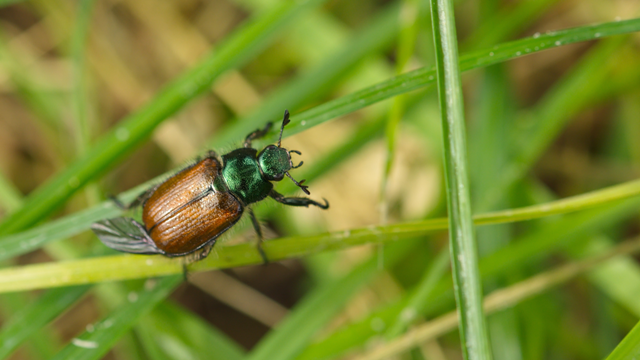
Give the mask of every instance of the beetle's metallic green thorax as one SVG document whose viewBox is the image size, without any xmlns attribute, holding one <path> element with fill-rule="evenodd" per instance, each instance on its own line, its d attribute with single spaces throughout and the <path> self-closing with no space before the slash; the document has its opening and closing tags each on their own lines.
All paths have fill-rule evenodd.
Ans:
<svg viewBox="0 0 640 360">
<path fill-rule="evenodd" d="M 216 176 L 213 183 L 213 187 L 216 192 L 228 192 L 229 190 L 223 176 Z"/>
<path fill-rule="evenodd" d="M 273 145 L 268 145 L 258 156 L 258 162 L 262 172 L 268 180 L 275 181 L 279 181 L 283 179 L 285 173 L 292 168 L 290 155 L 287 150 Z"/>
<path fill-rule="evenodd" d="M 257 159 L 257 150 L 250 148 L 240 148 L 222 156 L 224 163 L 222 173 L 228 187 L 230 191 L 240 199 L 245 205 L 262 200 L 267 197 L 273 186 L 269 181 L 263 178 Z"/>
</svg>

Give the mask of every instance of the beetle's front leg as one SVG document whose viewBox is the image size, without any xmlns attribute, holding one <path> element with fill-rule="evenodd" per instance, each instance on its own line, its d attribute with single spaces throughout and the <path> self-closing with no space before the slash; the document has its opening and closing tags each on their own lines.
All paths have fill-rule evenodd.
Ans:
<svg viewBox="0 0 640 360">
<path fill-rule="evenodd" d="M 245 138 L 244 145 L 245 148 L 251 148 L 251 144 L 252 140 L 255 140 L 264 137 L 268 132 L 272 126 L 272 122 L 268 122 L 263 129 L 259 129 L 251 133 Z"/>
<path fill-rule="evenodd" d="M 269 263 L 269 261 L 262 247 L 263 239 L 264 239 L 260 225 L 256 217 L 254 212 L 249 208 L 247 208 L 254 228 L 257 234 L 258 238 L 258 240 L 256 246 L 259 253 L 262 258 L 265 265 Z"/>
<path fill-rule="evenodd" d="M 323 198 L 324 204 L 319 203 L 313 200 L 308 198 L 298 197 L 286 197 L 279 193 L 274 190 L 270 191 L 269 196 L 275 200 L 283 204 L 291 206 L 303 206 L 308 207 L 309 205 L 313 205 L 319 207 L 323 209 L 329 209 L 329 204 L 327 200 Z"/>
</svg>

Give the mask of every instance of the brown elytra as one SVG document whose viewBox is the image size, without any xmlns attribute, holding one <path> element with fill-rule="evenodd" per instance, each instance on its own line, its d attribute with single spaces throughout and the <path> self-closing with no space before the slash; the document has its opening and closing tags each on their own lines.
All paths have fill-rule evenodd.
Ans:
<svg viewBox="0 0 640 360">
<path fill-rule="evenodd" d="M 213 158 L 209 157 L 178 173 L 160 185 L 144 203 L 142 218 L 145 226 L 151 238 L 159 249 L 165 251 L 167 256 L 178 256 L 192 252 L 219 236 L 238 221 L 243 211 L 243 206 L 230 192 L 218 192 L 213 189 L 215 177 L 220 176 L 221 167 L 218 161 Z"/>
</svg>

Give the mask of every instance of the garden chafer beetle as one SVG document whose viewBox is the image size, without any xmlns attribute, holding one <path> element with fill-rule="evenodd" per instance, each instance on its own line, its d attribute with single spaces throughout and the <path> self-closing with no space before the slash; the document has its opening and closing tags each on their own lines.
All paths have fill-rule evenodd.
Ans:
<svg viewBox="0 0 640 360">
<path fill-rule="evenodd" d="M 244 212 L 248 211 L 258 237 L 258 251 L 266 263 L 267 258 L 261 246 L 263 235 L 254 213 L 248 206 L 269 197 L 285 205 L 306 206 L 313 205 L 325 210 L 330 206 L 324 198 L 324 204 L 302 197 L 286 197 L 274 190 L 272 181 L 281 181 L 286 175 L 309 196 L 307 186 L 303 185 L 305 180 L 298 182 L 289 174 L 289 170 L 300 167 L 302 162 L 294 166 L 291 159 L 291 153 L 300 154 L 297 150 L 288 150 L 281 147 L 281 139 L 284 128 L 289 122 L 289 112 L 285 110 L 277 145 L 269 145 L 259 152 L 251 146 L 251 142 L 266 135 L 273 124 L 268 123 L 264 128 L 251 133 L 245 138 L 244 147 L 233 150 L 219 158 L 215 152 L 209 151 L 206 156 L 138 196 L 134 201 L 126 206 L 114 198 L 115 203 L 125 210 L 142 206 L 142 223 L 128 217 L 120 217 L 98 221 L 90 227 L 106 246 L 120 251 L 139 254 L 160 254 L 170 257 L 178 257 L 192 254 L 192 260 L 197 261 L 206 257 L 219 237 L 238 222 Z"/>
</svg>

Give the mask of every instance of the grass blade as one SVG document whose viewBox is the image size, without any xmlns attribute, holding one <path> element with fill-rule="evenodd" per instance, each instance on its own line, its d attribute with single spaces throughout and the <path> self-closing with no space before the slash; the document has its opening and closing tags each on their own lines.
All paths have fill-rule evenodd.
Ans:
<svg viewBox="0 0 640 360">
<path fill-rule="evenodd" d="M 80 299 L 88 290 L 90 286 L 79 286 L 71 288 L 62 288 L 51 290 L 40 296 L 37 300 L 23 308 L 4 323 L 0 335 L 0 360 L 8 357 L 24 341 L 60 314 L 64 309 L 68 309 L 71 305 Z"/>
<path fill-rule="evenodd" d="M 2 173 L 0 173 L 0 206 L 7 211 L 12 211 L 18 208 L 22 205 L 22 196 L 20 192 L 12 182 Z"/>
<path fill-rule="evenodd" d="M 419 315 L 425 313 L 424 309 L 427 305 L 430 297 L 438 282 L 443 276 L 448 269 L 450 264 L 448 250 L 444 249 L 434 258 L 434 263 L 430 265 L 418 284 L 415 293 L 408 298 L 407 304 L 403 309 L 401 315 L 396 318 L 394 322 L 385 333 L 386 339 L 392 339 L 398 336 L 406 330 L 408 326 L 418 319 Z"/>
<path fill-rule="evenodd" d="M 619 259 L 589 273 L 589 280 L 609 297 L 616 302 L 638 317 L 640 317 L 640 304 L 637 300 L 640 293 L 640 267 L 634 258 L 628 257 Z M 576 258 L 593 255 L 607 251 L 615 246 L 614 241 L 602 236 L 595 236 L 589 242 L 577 244 L 568 249 L 568 253 L 572 258 Z M 617 281 L 610 281 L 614 279 Z"/>
<path fill-rule="evenodd" d="M 88 91 L 86 76 L 86 41 L 90 23 L 91 14 L 94 4 L 94 0 L 83 0 L 78 3 L 78 13 L 75 27 L 73 33 L 70 52 L 73 64 L 73 72 L 74 84 L 71 99 L 71 106 L 73 110 L 73 124 L 74 136 L 76 144 L 76 153 L 81 155 L 89 146 L 91 140 L 90 123 L 87 108 L 87 104 L 89 100 L 87 95 Z"/>
<path fill-rule="evenodd" d="M 261 359 L 268 360 L 273 359 L 286 360 L 292 358 L 302 351 L 313 335 L 337 313 L 351 296 L 364 284 L 380 271 L 377 259 L 373 258 L 351 271 L 348 275 L 335 281 L 321 285 L 303 299 L 292 311 L 289 317 L 280 324 L 260 342 L 247 358 L 251 360 L 257 360 Z M 386 247 L 385 265 L 390 266 L 399 260 L 418 244 L 415 242 L 402 242 Z"/>
<path fill-rule="evenodd" d="M 190 354 L 192 358 L 206 359 L 210 358 L 212 354 L 216 354 L 216 358 L 228 360 L 241 360 L 244 356 L 244 350 L 225 335 L 196 315 L 169 301 L 161 302 L 150 314 L 141 319 L 142 326 L 135 327 L 137 332 L 144 328 L 143 333 L 152 331 L 148 346 L 155 346 L 163 349 L 180 349 L 172 353 Z M 170 339 L 170 343 L 164 344 L 158 341 L 158 337 Z M 176 355 L 172 358 L 181 358 Z"/>
<path fill-rule="evenodd" d="M 559 285 L 615 257 L 631 254 L 640 251 L 640 241 L 636 240 L 623 243 L 608 252 L 583 259 L 534 276 L 508 287 L 495 291 L 487 296 L 483 306 L 488 313 L 492 313 L 515 305 L 526 299 Z M 367 354 L 356 359 L 359 360 L 373 360 L 384 359 L 408 350 L 420 343 L 443 335 L 458 326 L 458 320 L 455 313 L 450 312 L 407 332 L 403 336 L 388 344 L 378 347 Z M 628 343 L 622 351 L 626 355 L 638 350 L 636 343 L 632 345 Z M 633 340 L 637 341 L 639 335 L 633 334 Z M 620 359 L 633 359 L 629 357 L 620 357 Z"/>
<path fill-rule="evenodd" d="M 270 119 L 281 117 L 283 109 L 287 108 L 291 111 L 302 104 L 312 96 L 316 97 L 320 96 L 329 89 L 330 84 L 341 79 L 344 74 L 374 51 L 378 51 L 389 44 L 398 30 L 399 7 L 393 3 L 385 9 L 365 28 L 356 34 L 338 51 L 317 66 L 302 74 L 285 86 L 275 91 L 254 111 L 220 130 L 208 145 L 214 149 L 242 138 L 246 135 L 247 129 L 260 128 Z M 285 135 L 290 131 L 288 126 Z"/>
<path fill-rule="evenodd" d="M 491 350 L 482 305 L 481 277 L 478 268 L 478 256 L 474 225 L 472 218 L 469 185 L 464 109 L 461 84 L 453 6 L 453 2 L 445 0 L 431 0 L 432 23 L 437 69 L 437 81 L 445 149 L 444 154 L 445 174 L 448 202 L 450 250 L 455 295 L 460 323 L 460 335 L 464 359 L 492 359 Z"/>
<path fill-rule="evenodd" d="M 55 360 L 75 359 L 79 360 L 100 359 L 124 333 L 132 327 L 138 320 L 142 316 L 151 310 L 156 305 L 170 294 L 173 289 L 183 280 L 181 276 L 170 276 L 157 281 L 153 287 L 147 286 L 137 293 L 131 293 L 129 296 L 129 302 L 123 305 L 118 309 L 110 314 L 108 317 L 93 325 L 93 331 L 87 331 L 76 338 L 54 357 Z"/>
<path fill-rule="evenodd" d="M 183 269 L 181 261 L 160 256 L 126 255 L 116 255 L 61 262 L 39 264 L 0 270 L 0 292 L 6 292 L 136 278 L 141 278 L 182 273 Z M 267 256 L 274 261 L 286 258 L 305 256 L 314 253 L 370 243 L 400 240 L 424 235 L 434 231 L 447 229 L 448 222 L 447 218 L 436 218 L 423 221 L 408 223 L 348 230 L 311 236 L 297 236 L 268 241 L 262 244 Z M 476 225 L 493 224 L 533 219 L 585 209 L 610 202 L 640 195 L 640 179 L 595 192 L 544 204 L 483 214 L 474 218 Z M 238 244 L 240 245 L 215 247 L 216 252 L 204 260 L 190 266 L 190 270 L 194 271 L 224 268 L 262 263 L 261 258 L 252 244 Z M 633 205 L 625 203 L 623 208 Z M 635 198 L 626 200 L 634 203 Z"/>
<path fill-rule="evenodd" d="M 638 322 L 633 328 L 618 345 L 610 355 L 605 360 L 632 360 L 637 359 L 640 352 L 640 322 Z"/>
<path fill-rule="evenodd" d="M 386 146 L 385 161 L 380 188 L 381 216 L 382 224 L 387 223 L 388 219 L 388 204 L 387 200 L 388 182 L 393 165 L 395 156 L 398 125 L 404 114 L 406 105 L 405 99 L 406 95 L 401 95 L 393 98 L 393 103 L 389 111 L 385 131 Z M 412 0 L 405 0 L 401 2 L 402 4 L 402 13 L 403 13 L 400 33 L 398 37 L 398 44 L 396 52 L 396 76 L 403 73 L 414 51 L 415 43 L 420 23 L 420 18 L 419 13 L 423 10 L 420 2 Z"/>
<path fill-rule="evenodd" d="M 631 19 L 552 32 L 501 44 L 488 49 L 471 52 L 460 57 L 460 70 L 465 71 L 488 66 L 526 55 L 560 46 L 583 41 L 593 40 L 610 36 L 640 31 L 640 19 Z M 426 87 L 435 84 L 435 71 L 429 68 L 421 68 L 390 79 L 348 95 L 325 103 L 302 113 L 292 116 L 292 122 L 288 126 L 286 136 L 290 136 L 322 123 L 400 94 Z M 279 132 L 272 130 L 265 139 L 271 141 L 276 140 Z"/>
<path fill-rule="evenodd" d="M 604 83 L 608 82 L 610 73 L 605 65 L 617 52 L 625 40 L 619 37 L 614 39 L 609 39 L 595 46 L 588 55 L 581 59 L 580 63 L 551 90 L 542 99 L 531 114 L 536 121 L 530 121 L 531 125 L 512 136 L 516 139 L 516 144 L 521 144 L 510 166 L 503 170 L 500 178 L 495 180 L 493 188 L 486 192 L 478 205 L 480 210 L 484 210 L 500 198 L 499 193 L 504 193 L 505 189 L 510 189 L 528 170 L 560 132 L 571 118 L 575 114 L 591 101 L 594 95 Z"/>
<path fill-rule="evenodd" d="M 526 29 L 533 22 L 539 19 L 540 15 L 547 11 L 549 7 L 553 6 L 559 0 L 529 0 L 515 3 L 507 10 L 492 12 L 491 17 L 484 21 L 479 29 L 470 35 L 464 42 L 462 48 L 466 49 L 471 48 L 475 49 L 489 46 L 506 39 L 507 37 Z"/>
</svg>

